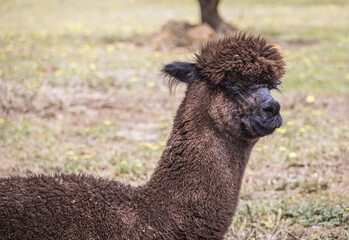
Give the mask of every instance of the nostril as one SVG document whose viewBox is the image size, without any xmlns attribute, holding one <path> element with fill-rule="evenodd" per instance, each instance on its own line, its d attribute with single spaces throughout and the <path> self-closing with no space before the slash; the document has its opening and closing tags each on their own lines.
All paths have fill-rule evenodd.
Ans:
<svg viewBox="0 0 349 240">
<path fill-rule="evenodd" d="M 274 110 L 272 106 L 268 106 L 268 107 L 262 109 L 266 112 L 274 115 Z"/>
<path fill-rule="evenodd" d="M 273 100 L 272 101 L 268 101 L 265 106 L 264 108 L 263 106 L 263 111 L 267 113 L 269 115 L 270 115 L 274 116 L 278 114 L 280 110 L 280 105 L 277 101 Z"/>
</svg>

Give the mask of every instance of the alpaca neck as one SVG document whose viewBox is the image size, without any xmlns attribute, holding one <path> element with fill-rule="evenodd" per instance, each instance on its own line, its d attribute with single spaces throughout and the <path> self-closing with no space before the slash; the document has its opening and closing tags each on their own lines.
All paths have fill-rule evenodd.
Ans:
<svg viewBox="0 0 349 240">
<path fill-rule="evenodd" d="M 252 148 L 255 143 L 238 140 L 232 136 L 225 136 L 217 131 L 209 120 L 206 122 L 203 109 L 187 106 L 188 96 L 187 96 L 180 107 L 174 122 L 173 131 L 157 167 L 148 183 L 144 187 L 148 199 L 154 207 L 160 207 L 169 215 L 178 213 L 180 217 L 186 216 L 189 219 L 197 218 L 197 221 L 201 223 L 203 228 L 208 224 L 219 232 L 224 233 L 230 225 L 233 216 L 237 205 L 243 174 Z M 188 228 L 195 227 L 187 222 Z M 196 221 L 195 225 L 199 225 Z"/>
<path fill-rule="evenodd" d="M 172 134 L 164 151 L 159 163 L 147 185 L 158 191 L 156 198 L 160 200 L 162 192 L 165 198 L 171 198 L 175 196 L 180 200 L 182 195 L 188 195 L 189 198 L 194 192 L 210 195 L 218 194 L 222 196 L 218 191 L 231 194 L 225 195 L 226 199 L 216 199 L 214 195 L 212 201 L 221 201 L 234 205 L 234 210 L 237 203 L 243 175 L 254 143 L 233 141 L 230 139 L 218 134 L 212 129 L 207 128 L 201 132 L 197 132 L 193 134 L 184 130 Z"/>
</svg>

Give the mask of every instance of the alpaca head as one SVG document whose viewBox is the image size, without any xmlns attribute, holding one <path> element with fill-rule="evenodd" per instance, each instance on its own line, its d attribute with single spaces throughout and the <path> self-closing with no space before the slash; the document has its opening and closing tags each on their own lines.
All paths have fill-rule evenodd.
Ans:
<svg viewBox="0 0 349 240">
<path fill-rule="evenodd" d="M 189 84 L 187 95 L 194 91 L 196 101 L 203 102 L 201 110 L 206 112 L 209 118 L 219 130 L 225 133 L 231 133 L 233 136 L 245 139 L 255 139 L 270 134 L 277 128 L 281 126 L 282 120 L 280 113 L 280 104 L 270 95 L 270 90 L 277 89 L 285 72 L 285 65 L 280 54 L 277 49 L 272 46 L 267 44 L 266 40 L 261 37 L 248 36 L 243 32 L 207 43 L 196 56 L 195 61 L 191 63 L 187 62 L 176 62 L 166 65 L 163 71 L 170 79 L 170 85 L 182 82 Z"/>
</svg>

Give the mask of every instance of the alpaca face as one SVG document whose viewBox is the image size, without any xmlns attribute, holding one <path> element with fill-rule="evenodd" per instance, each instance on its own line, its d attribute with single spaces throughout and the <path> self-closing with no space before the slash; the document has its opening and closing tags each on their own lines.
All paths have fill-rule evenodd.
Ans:
<svg viewBox="0 0 349 240">
<path fill-rule="evenodd" d="M 240 122 L 240 129 L 235 129 L 238 131 L 243 132 L 243 136 L 247 136 L 251 138 L 256 138 L 265 136 L 273 133 L 275 129 L 280 127 L 282 124 L 282 118 L 280 112 L 280 104 L 270 95 L 270 90 L 267 86 L 261 85 L 251 86 L 249 89 L 237 91 L 239 92 L 228 93 L 228 98 L 235 103 L 233 107 L 238 109 L 238 119 L 233 119 Z"/>
<path fill-rule="evenodd" d="M 280 114 L 280 104 L 271 96 L 269 86 L 261 85 L 254 85 L 247 88 L 240 88 L 233 84 L 225 84 L 219 87 L 213 87 L 206 84 L 206 94 L 210 96 L 210 104 L 208 107 L 208 113 L 210 117 L 214 122 L 218 129 L 220 129 L 222 133 L 228 133 L 232 136 L 243 139 L 254 139 L 268 135 L 274 132 L 274 130 L 282 125 L 282 118 Z M 203 83 L 197 82 L 192 82 L 193 85 L 197 84 L 201 85 Z"/>
</svg>

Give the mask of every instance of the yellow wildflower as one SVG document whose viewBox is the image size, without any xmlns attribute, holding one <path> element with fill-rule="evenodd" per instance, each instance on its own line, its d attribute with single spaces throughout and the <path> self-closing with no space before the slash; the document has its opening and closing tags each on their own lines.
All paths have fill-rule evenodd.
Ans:
<svg viewBox="0 0 349 240">
<path fill-rule="evenodd" d="M 317 178 L 318 176 L 318 174 L 317 173 L 313 173 L 312 176 L 313 178 Z"/>
<path fill-rule="evenodd" d="M 336 119 L 330 119 L 330 123 L 333 123 L 334 124 L 338 122 L 338 120 Z"/>
<path fill-rule="evenodd" d="M 348 130 L 348 126 L 346 125 L 342 125 L 339 127 L 343 130 Z"/>
<path fill-rule="evenodd" d="M 315 102 L 315 97 L 311 95 L 306 97 L 306 102 L 311 104 Z"/>
<path fill-rule="evenodd" d="M 159 58 L 161 55 L 162 54 L 158 51 L 155 51 L 153 54 L 153 55 L 155 58 Z"/>
<path fill-rule="evenodd" d="M 151 149 L 154 151 L 158 150 L 159 148 L 159 146 L 157 145 L 152 145 Z"/>
<path fill-rule="evenodd" d="M 299 132 L 303 133 L 307 131 L 306 130 L 305 128 L 301 128 L 300 127 Z"/>
<path fill-rule="evenodd" d="M 314 127 L 308 124 L 307 125 L 306 123 L 305 128 L 312 131 L 313 129 L 314 131 Z"/>
<path fill-rule="evenodd" d="M 40 83 L 39 82 L 35 82 L 25 81 L 24 84 L 28 89 L 34 89 L 40 87 Z"/>
<path fill-rule="evenodd" d="M 4 54 L 1 54 L 0 56 L 0 60 L 5 61 L 9 58 Z"/>
<path fill-rule="evenodd" d="M 156 85 L 155 84 L 154 82 L 150 82 L 146 85 L 150 88 L 152 88 Z"/>
<path fill-rule="evenodd" d="M 124 160 L 123 160 L 119 163 L 122 165 L 126 165 L 127 162 Z"/>
<path fill-rule="evenodd" d="M 294 122 L 293 121 L 289 121 L 288 123 L 287 121 L 287 126 L 294 126 Z"/>
<path fill-rule="evenodd" d="M 147 148 L 152 149 L 152 144 L 147 142 L 142 142 L 138 145 L 141 146 L 143 146 Z"/>
<path fill-rule="evenodd" d="M 289 158 L 293 159 L 297 157 L 297 153 L 293 152 L 292 152 L 290 153 L 289 154 Z"/>
<path fill-rule="evenodd" d="M 134 83 L 135 82 L 139 81 L 138 80 L 138 78 L 136 77 L 131 77 L 131 79 L 129 81 Z"/>
<path fill-rule="evenodd" d="M 70 156 L 70 159 L 75 161 L 78 160 L 78 156 Z"/>
<path fill-rule="evenodd" d="M 111 121 L 109 120 L 104 120 L 103 124 L 107 126 L 110 126 L 111 125 Z"/>
<path fill-rule="evenodd" d="M 146 61 L 145 64 L 146 67 L 150 67 L 152 64 L 150 61 Z"/>
<path fill-rule="evenodd" d="M 109 44 L 110 45 L 107 45 L 106 49 L 108 53 L 110 53 L 114 52 L 115 48 L 113 45 Z"/>
<path fill-rule="evenodd" d="M 69 151 L 68 150 L 67 155 L 74 155 L 74 152 L 73 151 Z"/>
<path fill-rule="evenodd" d="M 91 154 L 85 154 L 81 156 L 83 157 L 81 158 L 86 159 L 90 159 L 95 155 Z"/>
<path fill-rule="evenodd" d="M 324 113 L 320 110 L 314 110 L 310 113 L 312 113 L 312 115 L 317 116 L 322 116 L 323 114 Z"/>
<path fill-rule="evenodd" d="M 3 124 L 5 121 L 3 118 L 0 118 L 0 124 Z"/>
<path fill-rule="evenodd" d="M 59 76 L 63 76 L 67 74 L 66 70 L 56 70 L 54 74 L 54 75 L 58 77 Z"/>
<path fill-rule="evenodd" d="M 92 71 L 96 69 L 96 65 L 92 63 L 92 64 L 89 65 L 89 70 L 91 70 Z"/>
<path fill-rule="evenodd" d="M 14 51 L 12 50 L 14 49 L 13 45 L 10 44 L 8 45 L 3 49 L 8 52 Z"/>
<path fill-rule="evenodd" d="M 304 62 L 306 65 L 306 66 L 310 67 L 312 65 L 312 61 L 308 58 L 304 58 Z"/>
<path fill-rule="evenodd" d="M 135 167 L 137 168 L 141 168 L 142 167 L 142 163 L 141 163 L 138 161 L 135 162 Z"/>
<path fill-rule="evenodd" d="M 119 42 L 117 45 L 118 48 L 120 49 L 124 49 L 125 48 L 125 44 L 123 42 Z"/>
<path fill-rule="evenodd" d="M 277 129 L 276 128 L 276 132 L 281 134 L 285 134 L 287 131 L 287 129 L 283 127 L 281 127 Z"/>
<path fill-rule="evenodd" d="M 77 68 L 77 63 L 75 62 L 71 62 L 70 64 L 70 68 L 74 69 Z"/>
<path fill-rule="evenodd" d="M 284 152 L 288 149 L 284 146 L 280 146 L 279 149 L 280 152 Z"/>
</svg>

